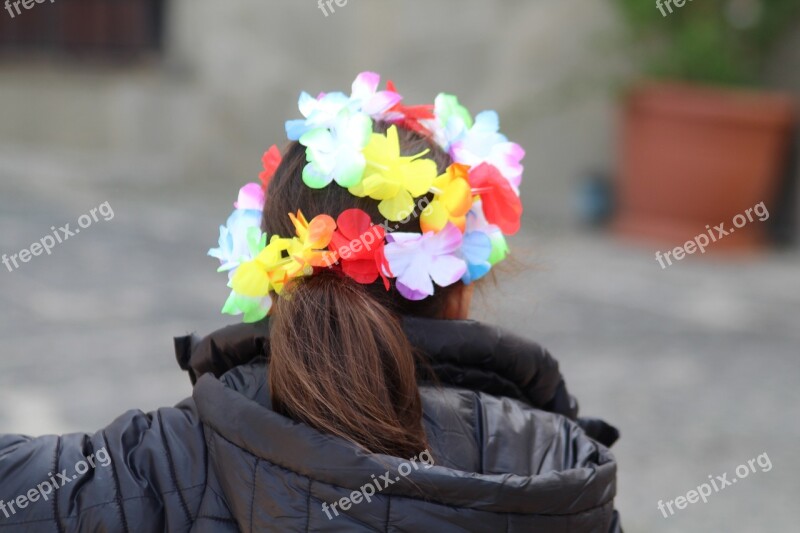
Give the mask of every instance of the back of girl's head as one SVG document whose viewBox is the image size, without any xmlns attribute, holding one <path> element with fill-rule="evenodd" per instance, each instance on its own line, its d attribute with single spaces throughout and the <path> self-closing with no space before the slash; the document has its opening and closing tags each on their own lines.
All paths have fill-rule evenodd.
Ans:
<svg viewBox="0 0 800 533">
<path fill-rule="evenodd" d="M 269 235 L 291 235 L 295 230 L 287 213 L 301 211 L 309 220 L 320 214 L 326 214 L 334 218 L 347 209 L 357 208 L 368 214 L 375 225 L 387 225 L 392 232 L 420 232 L 420 216 L 425 207 L 430 204 L 431 193 L 416 199 L 414 211 L 401 221 L 388 221 L 379 213 L 377 201 L 367 197 L 356 197 L 345 188 L 333 185 L 320 189 L 313 189 L 305 185 L 302 179 L 302 172 L 307 163 L 305 146 L 293 141 L 285 150 L 282 161 L 268 187 L 263 215 L 262 230 Z M 393 284 L 388 292 L 385 288 L 380 278 L 364 288 L 377 300 L 393 312 L 401 314 L 431 317 L 439 317 L 449 294 L 459 286 L 438 287 L 433 296 L 417 301 L 406 299 L 399 294 Z M 450 157 L 433 142 L 417 133 L 398 127 L 401 155 L 412 156 L 428 150 L 427 157 L 436 161 L 438 172 L 443 174 L 451 162 Z M 373 131 L 384 134 L 391 125 L 376 121 Z"/>
<path fill-rule="evenodd" d="M 255 322 L 270 313 L 271 337 L 269 383 L 274 410 L 375 453 L 412 457 L 427 449 L 414 352 L 402 328 L 401 315 L 437 318 L 462 314 L 467 299 L 460 298 L 464 285 L 485 276 L 508 252 L 504 236 L 518 231 L 522 209 L 519 197 L 523 149 L 500 134 L 497 114 L 489 110 L 474 117 L 451 95 L 440 94 L 433 105 L 406 106 L 390 81 L 385 91 L 378 91 L 379 75 L 365 71 L 355 79 L 350 97 L 342 93 L 302 94 L 298 103 L 304 119 L 287 121 L 286 128 L 290 143 L 282 154 L 274 147 L 265 153 L 262 183 L 243 186 L 234 212 L 220 231 L 220 246 L 208 253 L 219 259 L 233 289 L 222 311 Z"/>
</svg>

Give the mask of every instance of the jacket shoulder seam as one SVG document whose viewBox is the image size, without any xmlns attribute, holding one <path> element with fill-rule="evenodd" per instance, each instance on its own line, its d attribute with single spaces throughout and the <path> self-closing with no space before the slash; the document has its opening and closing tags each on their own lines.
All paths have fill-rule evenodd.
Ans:
<svg viewBox="0 0 800 533">
<path fill-rule="evenodd" d="M 229 523 L 239 525 L 235 519 L 210 515 L 198 515 L 197 520 L 204 519 L 211 520 L 217 522 Z"/>
<path fill-rule="evenodd" d="M 252 533 L 254 525 L 254 515 L 255 497 L 258 467 L 260 460 L 260 458 L 256 456 L 256 459 L 253 470 L 253 479 L 251 495 L 250 514 L 250 529 L 251 533 Z"/>
<path fill-rule="evenodd" d="M 310 528 L 311 506 L 310 508 L 311 501 L 311 497 L 313 480 L 310 476 L 308 479 L 309 483 L 308 482 L 307 496 L 306 529 L 306 533 L 310 533 Z"/>
<path fill-rule="evenodd" d="M 479 474 L 484 474 L 484 445 L 483 408 L 483 404 L 479 394 L 473 390 L 473 396 L 474 406 L 473 411 L 474 421 L 474 425 L 476 433 L 476 441 L 478 453 Z"/>
<path fill-rule="evenodd" d="M 130 530 L 125 513 L 121 488 L 117 469 L 112 457 L 111 466 L 117 496 L 115 500 L 119 508 L 124 532 L 129 533 Z M 107 446 L 109 441 L 104 430 L 102 432 L 102 436 L 105 443 Z"/>
<path fill-rule="evenodd" d="M 170 448 L 166 439 L 166 435 L 164 431 L 164 424 L 161 411 L 157 411 L 157 415 L 159 426 L 158 430 L 160 434 L 167 458 L 170 476 L 177 493 L 178 493 L 180 504 L 188 523 L 191 524 L 192 520 L 191 514 L 182 491 L 178 484 L 176 472 Z"/>
<path fill-rule="evenodd" d="M 387 500 L 387 505 L 386 518 L 384 528 L 385 531 L 389 531 L 390 520 L 391 514 L 391 507 L 392 497 L 388 497 Z"/>
<path fill-rule="evenodd" d="M 63 526 L 59 518 L 58 495 L 56 495 L 53 499 L 54 520 L 56 524 L 57 532 L 62 533 L 65 531 Z M 59 461 L 58 461 L 61 448 L 62 437 L 58 435 L 54 457 L 54 461 L 53 472 L 58 472 L 58 467 Z"/>
</svg>

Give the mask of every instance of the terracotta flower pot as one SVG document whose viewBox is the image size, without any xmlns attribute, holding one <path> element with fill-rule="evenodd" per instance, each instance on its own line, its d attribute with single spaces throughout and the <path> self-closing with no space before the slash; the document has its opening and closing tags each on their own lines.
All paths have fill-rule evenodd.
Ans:
<svg viewBox="0 0 800 533">
<path fill-rule="evenodd" d="M 757 219 L 740 228 L 733 228 L 732 218 L 761 202 L 772 212 L 789 151 L 792 131 L 796 120 L 794 103 L 788 96 L 672 83 L 647 83 L 633 88 L 625 102 L 622 117 L 619 178 L 619 211 L 614 223 L 617 233 L 677 246 L 721 223 L 736 230 L 708 249 L 753 248 L 767 243 L 766 224 Z"/>
</svg>

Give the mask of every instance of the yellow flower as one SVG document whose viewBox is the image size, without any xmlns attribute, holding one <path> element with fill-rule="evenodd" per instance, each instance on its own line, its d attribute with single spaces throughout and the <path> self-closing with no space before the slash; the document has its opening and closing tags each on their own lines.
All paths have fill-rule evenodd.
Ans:
<svg viewBox="0 0 800 533">
<path fill-rule="evenodd" d="M 448 222 L 451 222 L 464 233 L 466 223 L 466 215 L 472 206 L 473 198 L 468 179 L 469 166 L 454 163 L 448 167 L 445 173 L 439 176 L 434 180 L 431 188 L 435 194 L 433 200 L 423 212 L 420 218 L 420 222 L 423 233 L 430 231 L 438 232 L 444 228 Z"/>
<path fill-rule="evenodd" d="M 412 214 L 415 206 L 414 199 L 427 193 L 436 177 L 437 171 L 436 163 L 430 159 L 419 159 L 428 153 L 428 149 L 414 156 L 401 156 L 397 126 L 391 126 L 385 135 L 373 133 L 368 144 L 363 152 L 367 162 L 364 177 L 360 183 L 348 189 L 353 195 L 360 197 L 367 196 L 380 202 L 378 207 L 381 214 L 391 221 L 399 221 Z"/>
<path fill-rule="evenodd" d="M 269 244 L 253 259 L 239 265 L 231 281 L 230 285 L 234 292 L 240 295 L 255 298 L 267 297 L 271 289 L 279 293 L 285 277 L 282 272 L 288 262 L 282 253 L 289 249 L 290 240 L 277 236 L 273 236 Z"/>
<path fill-rule="evenodd" d="M 231 281 L 230 286 L 237 295 L 255 298 L 266 297 L 272 290 L 279 295 L 288 281 L 294 278 L 312 274 L 314 267 L 329 266 L 336 262 L 336 254 L 326 249 L 336 227 L 335 221 L 329 215 L 319 215 L 309 222 L 299 210 L 296 215 L 288 214 L 296 230 L 296 236 L 292 238 L 284 238 L 274 235 L 267 246 L 263 248 L 253 260 L 240 264 Z"/>
</svg>

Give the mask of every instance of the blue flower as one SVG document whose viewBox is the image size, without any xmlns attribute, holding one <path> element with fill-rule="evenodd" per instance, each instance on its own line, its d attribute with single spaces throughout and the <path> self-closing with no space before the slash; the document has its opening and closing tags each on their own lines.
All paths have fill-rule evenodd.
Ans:
<svg viewBox="0 0 800 533">
<path fill-rule="evenodd" d="M 467 264 L 467 269 L 462 278 L 462 280 L 465 284 L 469 284 L 485 276 L 491 269 L 492 264 L 488 261 L 492 251 L 492 243 L 488 235 L 481 231 L 473 231 L 465 233 L 460 251 L 462 257 Z"/>
<path fill-rule="evenodd" d="M 208 255 L 219 259 L 221 264 L 218 271 L 231 271 L 238 267 L 240 263 L 252 259 L 251 241 L 254 233 L 259 232 L 255 240 L 261 240 L 260 227 L 262 216 L 262 211 L 251 209 L 236 209 L 229 217 L 225 226 L 220 226 L 219 248 L 209 249 Z"/>
</svg>

